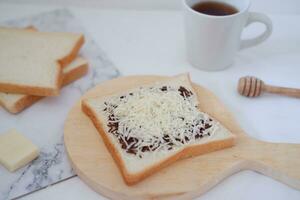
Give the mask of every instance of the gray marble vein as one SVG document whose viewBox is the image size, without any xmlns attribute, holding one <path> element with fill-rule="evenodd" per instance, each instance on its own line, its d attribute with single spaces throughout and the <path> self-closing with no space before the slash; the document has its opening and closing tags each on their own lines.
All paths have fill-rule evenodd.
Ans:
<svg viewBox="0 0 300 200">
<path fill-rule="evenodd" d="M 0 166 L 0 200 L 5 199 L 9 199 L 37 190 L 74 175 L 67 158 L 63 142 L 63 127 L 64 121 L 70 109 L 80 97 L 84 93 L 90 88 L 103 81 L 117 77 L 119 73 L 112 62 L 84 29 L 68 9 L 60 9 L 34 16 L 3 22 L 0 24 L 5 26 L 18 27 L 34 26 L 41 31 L 54 31 L 83 32 L 86 40 L 85 44 L 79 54 L 88 59 L 90 67 L 87 75 L 71 84 L 63 88 L 59 97 L 51 97 L 45 98 L 35 104 L 18 115 L 12 115 L 0 108 L 0 134 L 11 128 L 15 128 L 40 147 L 40 156 L 28 165 L 13 173 L 9 173 L 7 170 Z"/>
</svg>

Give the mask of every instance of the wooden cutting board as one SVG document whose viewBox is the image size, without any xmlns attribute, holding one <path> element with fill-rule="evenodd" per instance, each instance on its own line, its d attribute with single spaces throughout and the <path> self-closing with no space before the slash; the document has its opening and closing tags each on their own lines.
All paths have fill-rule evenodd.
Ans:
<svg viewBox="0 0 300 200">
<path fill-rule="evenodd" d="M 80 101 L 73 107 L 69 114 L 65 123 L 64 132 L 64 139 L 67 152 L 73 168 L 80 178 L 88 185 L 96 191 L 107 197 L 114 199 L 188 199 L 196 197 L 202 194 L 227 177 L 239 171 L 248 169 L 264 174 L 295 188 L 300 190 L 300 144 L 271 143 L 259 141 L 246 135 L 244 131 L 239 127 L 230 113 L 212 92 L 202 87 L 194 84 L 200 103 L 200 108 L 218 120 L 226 127 L 238 137 L 234 147 L 179 161 L 153 175 L 136 185 L 132 186 L 127 186 L 124 182 L 118 169 L 112 158 L 106 148 L 100 136 L 90 120 L 81 110 L 80 105 Z M 111 80 L 97 86 L 86 93 L 82 98 L 98 96 L 103 96 L 155 81 L 166 79 L 166 77 L 152 76 L 130 76 Z"/>
</svg>

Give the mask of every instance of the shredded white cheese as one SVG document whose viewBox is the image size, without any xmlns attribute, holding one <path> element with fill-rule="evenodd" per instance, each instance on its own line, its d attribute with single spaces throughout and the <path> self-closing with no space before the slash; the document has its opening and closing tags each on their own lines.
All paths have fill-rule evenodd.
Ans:
<svg viewBox="0 0 300 200">
<path fill-rule="evenodd" d="M 180 147 L 187 144 L 194 143 L 197 139 L 201 139 L 203 137 L 208 137 L 213 134 L 216 128 L 216 122 L 210 119 L 208 115 L 198 110 L 197 105 L 197 100 L 194 94 L 185 95 L 179 92 L 179 87 L 174 87 L 168 86 L 167 90 L 163 90 L 158 86 L 156 87 L 143 87 L 130 92 L 127 94 L 120 96 L 114 96 L 107 100 L 101 109 L 101 110 L 107 118 L 107 122 L 116 123 L 118 124 L 118 132 L 117 137 L 126 144 L 126 151 L 130 149 L 134 145 L 136 152 L 135 154 L 142 157 L 143 153 L 143 147 L 149 147 L 150 151 L 156 152 L 162 150 L 166 151 L 173 148 Z M 129 145 L 126 138 L 135 138 L 137 142 L 131 142 Z"/>
</svg>

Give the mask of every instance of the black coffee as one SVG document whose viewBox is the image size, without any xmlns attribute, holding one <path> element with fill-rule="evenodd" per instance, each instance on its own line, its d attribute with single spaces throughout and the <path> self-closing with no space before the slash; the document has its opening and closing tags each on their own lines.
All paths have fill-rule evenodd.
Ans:
<svg viewBox="0 0 300 200">
<path fill-rule="evenodd" d="M 231 15 L 237 13 L 238 11 L 236 8 L 226 3 L 221 2 L 210 1 L 206 2 L 201 2 L 196 4 L 191 8 L 196 11 L 204 14 L 218 16 L 222 16 Z"/>
</svg>

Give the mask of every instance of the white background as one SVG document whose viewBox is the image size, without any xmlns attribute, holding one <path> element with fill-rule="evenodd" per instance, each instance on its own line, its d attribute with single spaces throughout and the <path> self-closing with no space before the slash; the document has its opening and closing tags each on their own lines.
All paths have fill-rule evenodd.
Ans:
<svg viewBox="0 0 300 200">
<path fill-rule="evenodd" d="M 170 0 L 161 1 L 139 0 L 126 1 L 122 0 L 102 1 L 91 0 L 87 1 L 58 1 L 30 0 L 24 1 L 9 0 L 10 4 L 0 3 L 0 20 L 10 19 L 40 12 L 63 6 L 73 4 L 70 8 L 79 20 L 92 35 L 101 47 L 108 55 L 123 75 L 140 74 L 152 74 L 171 75 L 187 71 L 191 73 L 193 81 L 203 85 L 212 90 L 225 104 L 233 113 L 242 127 L 249 135 L 266 141 L 300 143 L 300 125 L 297 121 L 300 113 L 300 101 L 296 99 L 266 95 L 257 99 L 249 99 L 239 96 L 236 92 L 236 84 L 239 77 L 250 74 L 258 76 L 269 83 L 300 88 L 300 22 L 300 0 L 283 1 L 277 0 L 253 1 L 251 10 L 263 12 L 270 16 L 274 24 L 274 31 L 270 39 L 261 45 L 238 53 L 235 64 L 228 70 L 217 72 L 204 72 L 194 69 L 186 62 L 181 13 L 179 9 L 180 1 Z M 228 178 L 198 199 L 300 199 L 300 192 L 269 178 L 250 171 L 245 171 Z M 98 199 L 99 195 L 93 192 L 77 178 L 75 178 L 64 182 L 27 196 L 27 199 Z M 252 37 L 260 31 L 262 27 L 254 25 L 245 31 L 244 37 Z"/>
<path fill-rule="evenodd" d="M 152 10 L 163 9 L 180 9 L 181 4 L 181 0 L 2 0 L 2 2 L 6 2 L 22 4 L 27 4 L 27 3 L 43 5 L 51 5 L 70 6 L 70 5 L 90 8 L 111 9 L 117 9 L 115 8 L 124 9 Z M 263 12 L 277 14 L 300 14 L 300 0 L 252 0 L 252 6 L 251 6 L 253 10 Z"/>
</svg>

